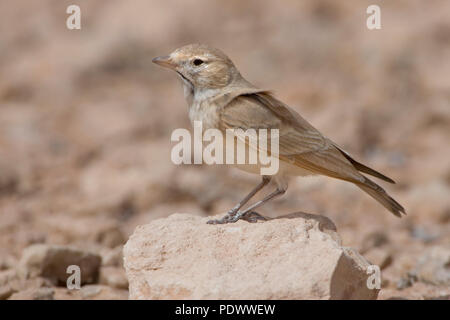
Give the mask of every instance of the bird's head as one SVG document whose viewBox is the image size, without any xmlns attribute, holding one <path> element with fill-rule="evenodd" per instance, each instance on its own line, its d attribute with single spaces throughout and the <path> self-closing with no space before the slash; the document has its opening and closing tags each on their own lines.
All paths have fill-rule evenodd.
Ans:
<svg viewBox="0 0 450 320">
<path fill-rule="evenodd" d="M 224 53 L 219 50 L 206 45 L 196 44 L 190 44 L 177 49 L 168 55 L 155 58 L 151 61 L 159 65 L 176 71 L 186 84 L 191 86 L 195 89 L 217 89 L 225 87 L 240 76 L 238 71 L 230 59 Z"/>
</svg>

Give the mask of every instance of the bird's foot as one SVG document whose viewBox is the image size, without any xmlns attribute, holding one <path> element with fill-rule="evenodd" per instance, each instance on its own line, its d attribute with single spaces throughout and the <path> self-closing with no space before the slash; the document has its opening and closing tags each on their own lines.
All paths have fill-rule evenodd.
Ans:
<svg viewBox="0 0 450 320">
<path fill-rule="evenodd" d="M 215 219 L 207 221 L 207 224 L 222 224 L 229 223 L 233 216 L 238 213 L 238 208 L 233 208 L 229 210 L 225 216 L 219 219 Z"/>
<path fill-rule="evenodd" d="M 231 219 L 233 217 L 228 214 L 223 217 L 219 219 L 214 219 L 207 221 L 207 224 L 225 224 L 231 222 Z"/>
<path fill-rule="evenodd" d="M 241 219 L 251 223 L 255 223 L 259 220 L 263 221 L 267 221 L 267 218 L 258 213 L 254 211 L 250 211 L 242 216 Z"/>
<path fill-rule="evenodd" d="M 240 212 L 235 212 L 233 213 L 231 209 L 225 216 L 220 219 L 209 220 L 207 223 L 210 224 L 221 224 L 232 223 L 236 222 L 241 219 L 251 223 L 255 223 L 259 220 L 263 220 L 263 221 L 267 220 L 266 218 L 258 213 L 253 211 L 247 212 L 244 211 Z"/>
</svg>

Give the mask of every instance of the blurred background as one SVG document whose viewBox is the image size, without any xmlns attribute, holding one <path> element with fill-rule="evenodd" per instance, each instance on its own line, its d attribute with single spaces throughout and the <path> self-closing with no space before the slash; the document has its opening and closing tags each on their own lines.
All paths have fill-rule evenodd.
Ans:
<svg viewBox="0 0 450 320">
<path fill-rule="evenodd" d="M 102 256 L 101 276 L 94 289 L 73 293 L 62 287 L 54 287 L 54 298 L 99 298 L 118 299 L 127 298 L 127 287 L 122 268 L 121 249 L 136 226 L 178 212 L 202 215 L 223 214 L 259 181 L 258 177 L 221 166 L 175 165 L 170 161 L 171 133 L 175 128 L 191 128 L 181 86 L 175 74 L 152 64 L 151 59 L 189 43 L 205 43 L 221 49 L 231 58 L 244 76 L 257 86 L 273 90 L 276 96 L 297 110 L 318 129 L 360 160 L 396 180 L 396 185 L 380 184 L 405 207 L 408 215 L 399 220 L 353 185 L 325 178 L 302 178 L 292 181 L 286 195 L 262 208 L 259 212 L 270 217 L 300 211 L 324 215 L 334 220 L 344 245 L 356 248 L 368 259 L 382 268 L 382 289 L 379 298 L 450 299 L 450 1 L 419 1 L 249 1 L 83 0 L 23 1 L 0 1 L 0 297 L 7 298 L 36 298 L 35 288 L 51 286 L 42 279 L 19 280 L 12 275 L 26 247 L 38 243 L 68 245 L 93 251 Z M 381 30 L 368 30 L 366 9 L 371 3 L 381 6 Z M 71 3 L 81 7 L 81 30 L 68 30 L 66 9 Z"/>
</svg>

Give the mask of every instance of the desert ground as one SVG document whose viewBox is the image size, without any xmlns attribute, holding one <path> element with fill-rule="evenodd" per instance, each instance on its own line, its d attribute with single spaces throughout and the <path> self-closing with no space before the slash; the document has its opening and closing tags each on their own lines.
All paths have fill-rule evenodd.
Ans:
<svg viewBox="0 0 450 320">
<path fill-rule="evenodd" d="M 152 64 L 151 59 L 189 43 L 206 43 L 226 52 L 245 77 L 257 86 L 273 90 L 276 97 L 290 105 L 322 132 L 359 160 L 394 179 L 396 185 L 379 182 L 407 210 L 407 216 L 398 219 L 352 184 L 323 177 L 308 177 L 291 180 L 287 194 L 257 211 L 272 217 L 300 211 L 326 216 L 334 222 L 344 245 L 355 248 L 370 261 L 381 267 L 382 287 L 378 299 L 450 299 L 450 1 L 282 1 L 143 1 L 18 1 L 0 2 L 0 296 L 4 299 L 127 299 L 128 288 L 121 257 L 123 246 L 136 226 L 179 212 L 206 216 L 226 212 L 259 182 L 260 178 L 225 166 L 175 165 L 170 161 L 172 131 L 177 128 L 190 128 L 183 92 L 177 75 Z M 80 290 L 68 290 L 63 284 L 50 282 L 44 277 L 20 277 L 17 273 L 25 249 L 36 244 L 61 245 L 90 251 L 102 257 L 98 278 Z M 366 9 L 371 3 L 381 6 L 381 30 L 368 30 Z M 81 12 L 81 30 L 68 30 L 66 7 L 79 3 Z"/>
</svg>

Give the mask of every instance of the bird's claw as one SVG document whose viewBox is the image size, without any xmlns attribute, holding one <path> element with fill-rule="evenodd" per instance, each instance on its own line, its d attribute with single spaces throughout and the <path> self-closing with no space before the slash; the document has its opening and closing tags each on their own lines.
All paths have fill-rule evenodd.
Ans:
<svg viewBox="0 0 450 320">
<path fill-rule="evenodd" d="M 267 218 L 258 213 L 254 211 L 251 211 L 242 216 L 241 219 L 251 223 L 255 223 L 259 220 L 263 221 L 267 221 Z"/>
<path fill-rule="evenodd" d="M 228 214 L 226 215 L 220 219 L 215 219 L 207 221 L 207 224 L 225 224 L 231 222 L 231 217 L 232 219 L 233 215 Z"/>
<path fill-rule="evenodd" d="M 220 219 L 209 220 L 206 224 L 221 224 L 232 223 L 236 222 L 241 219 L 251 223 L 255 223 L 259 220 L 263 220 L 263 221 L 267 220 L 265 217 L 253 211 L 245 213 L 246 212 L 236 212 L 233 214 L 230 209 L 230 211 L 225 216 Z"/>
</svg>

